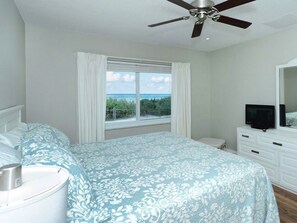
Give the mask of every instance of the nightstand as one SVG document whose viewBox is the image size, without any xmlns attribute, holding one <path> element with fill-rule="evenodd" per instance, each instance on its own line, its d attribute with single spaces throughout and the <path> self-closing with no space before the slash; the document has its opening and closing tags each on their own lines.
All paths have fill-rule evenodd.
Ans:
<svg viewBox="0 0 297 223">
<path fill-rule="evenodd" d="M 22 171 L 22 186 L 9 191 L 0 191 L 0 222 L 19 223 L 66 223 L 67 205 L 68 183 L 69 173 L 63 168 L 52 166 L 23 166 Z"/>
</svg>

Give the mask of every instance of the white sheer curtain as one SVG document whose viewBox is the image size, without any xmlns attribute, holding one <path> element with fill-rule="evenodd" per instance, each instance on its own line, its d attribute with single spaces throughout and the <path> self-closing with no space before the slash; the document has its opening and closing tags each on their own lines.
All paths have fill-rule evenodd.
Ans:
<svg viewBox="0 0 297 223">
<path fill-rule="evenodd" d="M 176 133 L 179 135 L 186 137 L 191 138 L 191 84 L 190 77 L 191 79 L 190 70 L 190 63 L 172 63 L 172 83 L 171 116 L 171 131 Z"/>
<path fill-rule="evenodd" d="M 106 101 L 106 77 L 107 57 L 103 55 L 99 55 L 79 52 L 77 55 L 78 83 L 78 113 L 79 135 L 79 143 L 86 143 L 99 141 L 104 140 L 105 136 L 105 123 Z"/>
</svg>

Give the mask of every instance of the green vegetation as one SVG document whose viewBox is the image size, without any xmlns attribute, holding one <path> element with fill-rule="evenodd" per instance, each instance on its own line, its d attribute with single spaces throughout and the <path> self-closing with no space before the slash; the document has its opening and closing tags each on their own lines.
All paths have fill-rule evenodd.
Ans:
<svg viewBox="0 0 297 223">
<path fill-rule="evenodd" d="M 140 115 L 143 116 L 148 116 L 146 115 L 155 116 L 163 116 L 170 115 L 171 113 L 171 97 L 165 97 L 167 98 L 157 99 L 142 99 L 140 102 Z"/>
<path fill-rule="evenodd" d="M 135 102 L 122 99 L 121 100 L 115 99 L 107 99 L 106 108 L 106 121 L 109 121 L 119 119 L 125 119 L 135 117 L 136 113 L 136 106 Z"/>
<path fill-rule="evenodd" d="M 119 119 L 126 119 L 135 117 L 136 113 L 136 105 L 134 101 L 129 101 L 122 99 L 121 100 L 115 99 L 107 99 L 106 108 L 106 121 L 118 120 Z M 144 99 L 140 100 L 140 113 L 141 117 L 152 116 L 159 116 L 157 117 L 171 115 L 171 97 L 164 97 L 166 98 L 158 99 Z"/>
</svg>

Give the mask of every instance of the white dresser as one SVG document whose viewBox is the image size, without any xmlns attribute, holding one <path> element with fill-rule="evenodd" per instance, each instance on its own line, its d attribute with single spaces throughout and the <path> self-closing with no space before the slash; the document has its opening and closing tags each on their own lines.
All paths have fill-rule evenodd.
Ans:
<svg viewBox="0 0 297 223">
<path fill-rule="evenodd" d="M 286 131 L 274 129 L 269 129 L 265 132 L 257 129 L 253 129 L 247 126 L 237 128 L 237 147 L 238 155 L 246 157 L 255 161 L 265 167 L 267 173 L 270 179 L 273 183 L 297 194 L 297 133 Z"/>
</svg>

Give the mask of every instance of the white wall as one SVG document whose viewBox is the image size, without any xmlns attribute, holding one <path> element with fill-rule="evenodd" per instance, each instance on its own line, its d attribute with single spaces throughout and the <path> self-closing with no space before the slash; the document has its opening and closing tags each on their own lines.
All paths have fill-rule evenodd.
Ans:
<svg viewBox="0 0 297 223">
<path fill-rule="evenodd" d="M 276 87 L 275 87 L 276 65 L 285 64 L 292 59 L 297 57 L 297 28 L 286 31 L 263 38 L 227 48 L 211 53 L 212 80 L 211 115 L 211 122 L 212 136 L 226 139 L 228 147 L 236 150 L 236 128 L 240 126 L 244 125 L 245 104 L 249 103 L 270 104 L 274 105 L 275 101 Z"/>
<path fill-rule="evenodd" d="M 0 110 L 9 107 L 16 105 L 25 105 L 25 26 L 23 21 L 14 3 L 14 1 L 10 0 L 1 0 L 0 3 Z M 25 117 L 25 109 L 23 109 L 23 121 Z"/>
<path fill-rule="evenodd" d="M 78 51 L 104 54 L 110 56 L 115 56 L 177 62 L 191 62 L 192 82 L 192 138 L 198 138 L 210 135 L 210 70 L 208 54 L 200 52 L 175 48 L 164 47 L 142 44 L 127 42 L 80 33 L 50 29 L 26 24 L 26 31 L 27 89 L 27 121 L 47 123 L 60 129 L 66 133 L 74 143 L 78 141 L 77 108 L 77 85 L 76 62 L 76 54 Z M 117 137 L 137 133 L 141 133 L 165 129 L 169 130 L 169 126 L 161 126 L 127 129 L 107 132 L 107 138 Z"/>
</svg>

